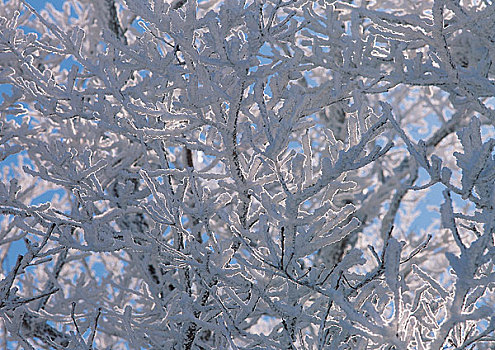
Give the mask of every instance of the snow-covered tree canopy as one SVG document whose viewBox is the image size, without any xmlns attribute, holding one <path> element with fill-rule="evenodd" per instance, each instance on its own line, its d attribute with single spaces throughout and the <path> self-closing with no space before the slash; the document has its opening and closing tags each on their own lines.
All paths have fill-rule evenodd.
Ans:
<svg viewBox="0 0 495 350">
<path fill-rule="evenodd" d="M 0 348 L 51 349 L 489 349 L 495 347 L 495 244 L 495 159 L 494 154 L 495 4 L 489 0 L 344 0 L 340 1 L 278 0 L 70 0 L 58 9 L 49 4 L 37 12 L 27 0 L 0 1 L 0 161 L 0 335 Z"/>
</svg>

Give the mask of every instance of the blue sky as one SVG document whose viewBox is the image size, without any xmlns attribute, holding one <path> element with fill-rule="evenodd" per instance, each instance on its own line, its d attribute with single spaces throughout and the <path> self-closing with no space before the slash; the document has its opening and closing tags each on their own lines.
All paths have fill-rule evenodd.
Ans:
<svg viewBox="0 0 495 350">
<path fill-rule="evenodd" d="M 61 9 L 64 2 L 63 0 L 54 0 L 50 1 L 38 0 L 28 0 L 26 1 L 36 9 L 39 10 L 43 8 L 44 8 L 46 3 L 51 2 L 56 8 Z"/>
</svg>

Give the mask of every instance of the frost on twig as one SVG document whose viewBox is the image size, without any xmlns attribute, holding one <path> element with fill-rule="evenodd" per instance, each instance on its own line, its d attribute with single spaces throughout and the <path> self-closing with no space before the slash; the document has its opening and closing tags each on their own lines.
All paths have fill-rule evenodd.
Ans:
<svg viewBox="0 0 495 350">
<path fill-rule="evenodd" d="M 37 11 L 28 1 L 10 1 L 0 6 L 0 83 L 4 88 L 0 102 L 0 316 L 2 321 L 0 348 L 53 349 L 135 348 L 140 349 L 400 349 L 493 348 L 494 159 L 493 154 L 494 5 L 487 1 L 457 2 L 438 0 L 415 2 L 385 1 L 190 1 L 78 0 Z"/>
</svg>

